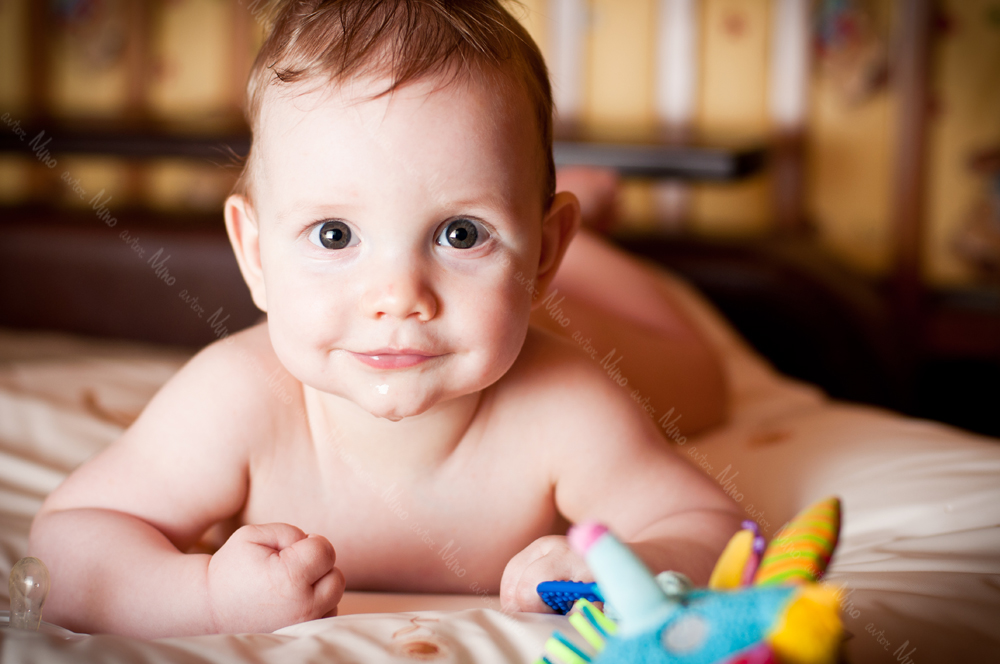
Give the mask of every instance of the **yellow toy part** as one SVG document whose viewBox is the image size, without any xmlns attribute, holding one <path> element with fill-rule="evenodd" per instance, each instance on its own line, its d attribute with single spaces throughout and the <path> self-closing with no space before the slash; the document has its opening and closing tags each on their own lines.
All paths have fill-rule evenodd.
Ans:
<svg viewBox="0 0 1000 664">
<path fill-rule="evenodd" d="M 765 585 L 795 583 L 809 583 L 822 578 L 838 540 L 841 516 L 841 505 L 838 497 L 829 497 L 813 504 L 784 526 L 768 546 L 754 577 L 754 585 Z"/>
<path fill-rule="evenodd" d="M 717 590 L 735 588 L 741 586 L 744 571 L 748 562 L 753 554 L 753 542 L 756 534 L 747 528 L 738 532 L 732 537 L 715 565 L 708 584 L 709 588 Z"/>
<path fill-rule="evenodd" d="M 835 662 L 842 635 L 842 626 L 839 617 L 838 591 L 825 584 L 810 584 L 804 586 L 778 620 L 767 638 L 779 660 L 784 664 L 831 664 Z"/>
</svg>

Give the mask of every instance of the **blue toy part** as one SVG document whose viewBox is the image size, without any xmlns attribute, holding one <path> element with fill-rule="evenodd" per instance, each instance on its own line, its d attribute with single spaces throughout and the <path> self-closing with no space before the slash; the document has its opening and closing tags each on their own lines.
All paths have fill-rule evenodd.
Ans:
<svg viewBox="0 0 1000 664">
<path fill-rule="evenodd" d="M 627 636 L 586 600 L 579 600 L 570 615 L 570 624 L 591 645 L 592 652 L 582 649 L 557 631 L 546 644 L 545 653 L 535 664 L 585 664 L 591 662 L 598 664 L 725 664 L 731 662 L 775 662 L 774 654 L 764 641 L 774 625 L 775 616 L 783 613 L 801 590 L 798 586 L 780 586 L 753 587 L 727 591 L 700 589 L 687 593 L 676 610 L 662 624 L 638 634 Z"/>
<path fill-rule="evenodd" d="M 567 614 L 577 599 L 586 599 L 591 602 L 599 601 L 603 603 L 604 599 L 601 595 L 596 583 L 592 583 L 568 581 L 546 581 L 538 584 L 536 591 L 543 602 L 559 614 Z"/>
<path fill-rule="evenodd" d="M 768 587 L 753 587 L 730 591 L 695 590 L 687 595 L 683 607 L 654 629 L 630 636 L 619 633 L 617 638 L 609 640 L 599 658 L 598 662 L 664 664 L 710 664 L 727 661 L 736 654 L 758 645 L 766 638 L 774 623 L 775 617 L 784 611 L 799 589 L 793 586 L 772 586 Z"/>
<path fill-rule="evenodd" d="M 564 615 L 568 613 L 578 599 L 585 599 L 591 602 L 605 602 L 603 613 L 613 620 L 621 619 L 610 604 L 606 603 L 597 583 L 580 582 L 559 580 L 543 582 L 537 585 L 536 591 L 543 602 L 560 615 Z M 693 588 L 689 579 L 683 574 L 672 571 L 663 571 L 655 577 L 656 584 L 670 597 L 682 595 Z"/>
<path fill-rule="evenodd" d="M 668 598 L 646 566 L 635 556 L 629 548 L 606 529 L 596 524 L 582 524 L 582 528 L 588 529 L 586 551 L 581 551 L 593 573 L 606 600 L 615 607 L 617 613 L 621 618 L 620 626 L 622 636 L 639 634 L 667 620 L 679 607 L 679 603 Z"/>
</svg>

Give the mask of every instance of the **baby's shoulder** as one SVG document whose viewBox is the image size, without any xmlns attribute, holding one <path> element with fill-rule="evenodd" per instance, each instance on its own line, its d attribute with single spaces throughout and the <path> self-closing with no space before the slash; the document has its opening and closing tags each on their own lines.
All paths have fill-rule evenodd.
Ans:
<svg viewBox="0 0 1000 664">
<path fill-rule="evenodd" d="M 297 381 L 288 373 L 275 354 L 271 345 L 266 322 L 233 334 L 213 343 L 200 351 L 168 382 L 150 405 L 154 409 L 162 405 L 167 411 L 186 412 L 191 416 L 223 422 L 230 426 L 246 429 L 247 433 L 261 430 L 262 425 L 281 417 L 301 401 L 301 389 L 296 389 Z"/>
<path fill-rule="evenodd" d="M 642 411 L 633 402 L 621 381 L 616 381 L 617 350 L 601 355 L 584 344 L 562 338 L 544 330 L 529 328 L 528 335 L 518 359 L 497 386 L 497 401 L 505 408 L 548 423 L 558 429 L 611 426 L 625 418 L 643 418 Z"/>
<path fill-rule="evenodd" d="M 570 376 L 589 382 L 596 376 L 595 369 L 599 362 L 592 360 L 570 341 L 541 328 L 531 326 L 528 330 L 527 336 L 517 359 L 504 378 L 510 390 L 515 384 L 519 392 L 545 391 L 563 382 Z"/>
<path fill-rule="evenodd" d="M 264 377 L 283 367 L 275 354 L 268 335 L 267 322 L 250 327 L 223 338 L 205 347 L 194 357 L 184 369 L 193 373 L 203 374 L 207 377 L 215 377 L 235 388 L 251 390 L 260 386 L 260 382 L 253 377 Z"/>
<path fill-rule="evenodd" d="M 573 340 L 562 339 L 542 330 L 530 330 L 522 352 L 512 368 L 496 386 L 496 396 L 489 420 L 494 438 L 506 453 L 516 446 L 516 454 L 509 454 L 504 458 L 517 459 L 521 467 L 528 458 L 553 482 L 565 484 L 567 477 L 602 473 L 631 464 L 662 460 L 666 447 L 656 424 L 641 406 L 642 399 L 618 371 L 619 348 L 595 355 Z"/>
</svg>

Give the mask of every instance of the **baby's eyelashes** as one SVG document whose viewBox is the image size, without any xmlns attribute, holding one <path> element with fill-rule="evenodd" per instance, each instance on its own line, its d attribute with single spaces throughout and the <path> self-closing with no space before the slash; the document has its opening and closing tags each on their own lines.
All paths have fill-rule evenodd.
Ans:
<svg viewBox="0 0 1000 664">
<path fill-rule="evenodd" d="M 329 220 L 315 225 L 310 232 L 309 238 L 312 243 L 323 248 L 336 250 L 358 245 L 357 236 L 345 222 L 338 220 Z"/>
<path fill-rule="evenodd" d="M 467 217 L 461 217 L 447 222 L 442 228 L 436 240 L 437 245 L 459 249 L 468 249 L 485 243 L 490 237 L 490 233 L 481 222 Z"/>
</svg>

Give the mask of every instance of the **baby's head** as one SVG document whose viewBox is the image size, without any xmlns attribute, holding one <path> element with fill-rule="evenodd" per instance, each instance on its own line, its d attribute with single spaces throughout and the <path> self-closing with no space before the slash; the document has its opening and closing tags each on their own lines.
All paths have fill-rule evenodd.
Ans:
<svg viewBox="0 0 1000 664">
<path fill-rule="evenodd" d="M 553 276 L 579 220 L 578 204 L 570 193 L 555 194 L 551 148 L 551 95 L 542 56 L 523 28 L 496 1 L 400 0 L 299 1 L 282 3 L 249 79 L 247 113 L 254 135 L 252 151 L 234 194 L 226 202 L 227 227 L 241 268 L 257 305 L 268 313 L 271 342 L 281 362 L 304 384 L 348 399 L 373 414 L 394 419 L 421 413 L 439 403 L 476 392 L 498 380 L 514 363 L 525 338 L 530 310 Z"/>
</svg>

